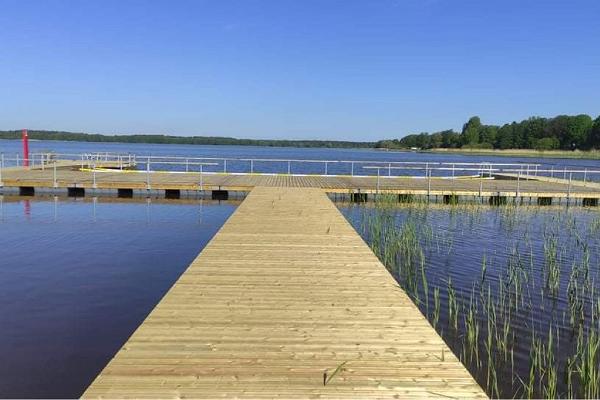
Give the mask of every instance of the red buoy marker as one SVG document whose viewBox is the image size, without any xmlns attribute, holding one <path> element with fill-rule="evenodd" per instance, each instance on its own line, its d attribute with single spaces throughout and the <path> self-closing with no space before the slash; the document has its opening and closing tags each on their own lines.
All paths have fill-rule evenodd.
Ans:
<svg viewBox="0 0 600 400">
<path fill-rule="evenodd" d="M 29 166 L 29 153 L 28 138 L 28 134 L 27 129 L 23 129 L 22 131 L 23 151 L 24 166 L 27 167 Z"/>
</svg>

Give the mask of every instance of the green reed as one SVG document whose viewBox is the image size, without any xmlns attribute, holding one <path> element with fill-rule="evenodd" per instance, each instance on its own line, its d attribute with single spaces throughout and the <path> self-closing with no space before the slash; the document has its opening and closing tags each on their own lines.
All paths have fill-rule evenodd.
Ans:
<svg viewBox="0 0 600 400">
<path fill-rule="evenodd" d="M 514 374 L 512 396 L 556 398 L 561 397 L 600 397 L 599 388 L 600 338 L 596 329 L 590 329 L 600 315 L 600 300 L 596 296 L 594 281 L 597 270 L 591 268 L 592 260 L 598 260 L 597 247 L 591 248 L 589 243 L 600 242 L 595 235 L 600 231 L 600 218 L 595 219 L 586 229 L 577 218 L 567 212 L 527 211 L 523 206 L 510 204 L 496 209 L 503 235 L 516 235 L 507 247 L 505 262 L 488 257 L 489 249 L 482 248 L 480 274 L 470 291 L 457 290 L 450 269 L 441 277 L 431 280 L 426 254 L 435 253 L 437 257 L 453 255 L 460 236 L 475 228 L 483 219 L 482 214 L 488 210 L 485 206 L 453 204 L 447 208 L 449 232 L 440 231 L 432 216 L 432 204 L 418 203 L 403 207 L 401 216 L 396 204 L 397 196 L 379 197 L 373 209 L 365 210 L 362 221 L 363 233 L 373 250 L 398 280 L 401 286 L 430 320 L 433 327 L 452 344 L 455 339 L 461 347 L 461 358 L 475 376 L 479 377 L 491 397 L 506 395 L 507 377 L 509 384 Z M 544 314 L 553 319 L 559 310 L 564 315 L 576 336 L 576 347 L 570 350 L 568 336 L 560 337 L 557 325 L 536 332 L 536 315 Z M 529 359 L 525 374 L 521 365 L 515 372 L 515 346 L 519 343 L 528 343 Z M 542 218 L 542 249 L 537 250 L 534 245 L 535 233 L 528 225 L 533 218 Z M 529 333 L 515 332 L 514 324 L 525 317 L 530 318 Z M 439 293 L 445 289 L 447 293 L 447 304 L 442 306 Z M 445 312 L 450 330 L 446 330 L 439 322 Z M 566 358 L 559 359 L 560 351 L 569 352 Z M 430 295 L 433 299 L 433 310 L 430 315 Z M 565 309 L 560 308 L 559 298 L 564 300 Z M 558 345 L 566 342 L 562 351 Z M 569 271 L 563 278 L 563 270 Z"/>
</svg>

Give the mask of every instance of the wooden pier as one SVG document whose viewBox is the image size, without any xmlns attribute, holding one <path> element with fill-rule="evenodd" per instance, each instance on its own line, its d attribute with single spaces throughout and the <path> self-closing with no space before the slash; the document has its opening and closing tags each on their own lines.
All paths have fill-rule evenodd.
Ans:
<svg viewBox="0 0 600 400">
<path fill-rule="evenodd" d="M 324 175 L 260 174 L 210 173 L 154 171 L 150 172 L 106 169 L 90 170 L 71 168 L 54 169 L 50 167 L 43 169 L 10 168 L 3 171 L 0 178 L 0 187 L 17 189 L 24 188 L 30 193 L 37 189 L 48 190 L 75 190 L 79 193 L 92 192 L 100 190 L 136 190 L 224 192 L 231 191 L 248 192 L 257 186 L 290 187 L 309 187 L 322 189 L 330 193 L 367 194 L 384 192 L 405 195 L 436 196 L 459 196 L 525 198 L 586 199 L 588 203 L 597 204 L 600 197 L 600 183 L 572 181 L 539 177 L 518 178 L 506 175 L 495 179 L 490 177 L 451 179 L 441 177 L 433 178 L 392 177 Z"/>
<path fill-rule="evenodd" d="M 84 393 L 83 398 L 275 398 L 400 398 L 404 397 L 453 398 L 486 398 L 485 394 L 373 253 L 320 188 L 255 187 L 226 223 Z"/>
</svg>

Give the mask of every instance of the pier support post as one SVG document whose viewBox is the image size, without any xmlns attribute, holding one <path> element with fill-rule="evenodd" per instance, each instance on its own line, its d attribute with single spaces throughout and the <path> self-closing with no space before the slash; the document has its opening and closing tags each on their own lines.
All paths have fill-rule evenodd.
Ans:
<svg viewBox="0 0 600 400">
<path fill-rule="evenodd" d="M 357 203 L 362 203 L 367 201 L 368 200 L 368 196 L 367 193 L 364 193 L 358 192 L 356 193 L 352 193 L 351 196 L 351 201 Z"/>
<path fill-rule="evenodd" d="M 81 187 L 68 187 L 67 190 L 68 197 L 76 197 L 74 198 L 80 197 L 84 197 L 85 195 L 85 189 Z"/>
<path fill-rule="evenodd" d="M 447 195 L 444 195 L 443 198 L 443 203 L 446 204 L 451 204 L 453 205 L 458 204 L 458 196 L 455 194 L 451 194 Z"/>
<path fill-rule="evenodd" d="M 117 197 L 120 198 L 132 198 L 133 196 L 133 189 L 129 188 L 121 188 L 117 189 Z"/>
<path fill-rule="evenodd" d="M 583 198 L 582 203 L 583 206 L 586 207 L 597 207 L 599 204 L 599 199 L 597 198 Z"/>
<path fill-rule="evenodd" d="M 398 197 L 398 201 L 401 203 L 409 203 L 413 202 L 414 196 L 411 194 L 399 194 Z"/>
<path fill-rule="evenodd" d="M 22 196 L 34 196 L 35 194 L 35 189 L 34 187 L 26 186 L 22 186 L 20 187 L 19 188 L 19 195 Z"/>
<path fill-rule="evenodd" d="M 212 190 L 212 194 L 211 196 L 212 200 L 228 200 L 228 191 L 226 190 Z"/>
<path fill-rule="evenodd" d="M 181 194 L 179 189 L 166 189 L 165 192 L 165 198 L 168 199 L 179 199 Z"/>
<path fill-rule="evenodd" d="M 507 204 L 507 198 L 506 196 L 502 196 L 499 195 L 495 196 L 490 196 L 489 200 L 489 204 L 492 205 L 498 206 Z"/>
</svg>

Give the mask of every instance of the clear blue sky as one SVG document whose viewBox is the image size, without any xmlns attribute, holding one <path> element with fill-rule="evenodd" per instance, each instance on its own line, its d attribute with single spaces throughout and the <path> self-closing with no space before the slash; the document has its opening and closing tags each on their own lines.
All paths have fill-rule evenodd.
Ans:
<svg viewBox="0 0 600 400">
<path fill-rule="evenodd" d="M 398 137 L 411 133 L 461 127 L 468 116 L 479 115 L 486 123 L 504 123 L 534 115 L 547 116 L 581 113 L 600 115 L 600 0 L 470 0 L 374 0 L 354 1 L 314 0 L 114 1 L 0 0 L 0 129 L 53 129 L 106 133 L 158 133 L 268 138 L 304 138 L 365 140 Z"/>
</svg>

